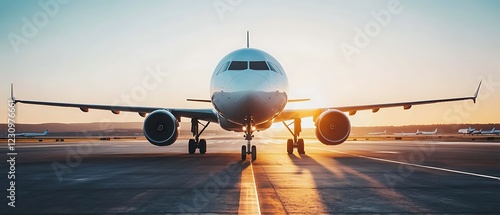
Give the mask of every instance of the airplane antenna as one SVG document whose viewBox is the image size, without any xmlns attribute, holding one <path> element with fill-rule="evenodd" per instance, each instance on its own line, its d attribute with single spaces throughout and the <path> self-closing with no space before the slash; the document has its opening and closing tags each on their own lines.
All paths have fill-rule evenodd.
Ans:
<svg viewBox="0 0 500 215">
<path fill-rule="evenodd" d="M 246 38 L 247 36 L 246 40 L 247 38 L 247 48 L 249 48 L 249 31 L 246 32 Z"/>
</svg>

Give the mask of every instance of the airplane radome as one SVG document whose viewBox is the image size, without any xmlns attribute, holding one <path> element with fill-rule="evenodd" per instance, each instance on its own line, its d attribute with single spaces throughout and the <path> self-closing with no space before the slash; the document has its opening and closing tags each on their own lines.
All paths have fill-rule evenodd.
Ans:
<svg viewBox="0 0 500 215">
<path fill-rule="evenodd" d="M 392 103 L 362 105 L 354 106 L 328 107 L 290 110 L 284 108 L 288 102 L 302 101 L 305 99 L 292 99 L 288 97 L 288 79 L 286 73 L 278 60 L 264 51 L 249 47 L 248 32 L 247 33 L 247 47 L 233 51 L 220 60 L 213 72 L 210 82 L 210 99 L 187 99 L 191 101 L 212 103 L 213 108 L 207 109 L 184 109 L 165 107 L 120 106 L 39 101 L 14 99 L 12 84 L 11 87 L 11 99 L 17 103 L 78 108 L 85 112 L 91 109 L 107 110 L 117 114 L 121 111 L 134 112 L 145 118 L 143 128 L 145 136 L 150 143 L 157 146 L 167 146 L 172 144 L 178 139 L 178 127 L 181 117 L 190 118 L 193 138 L 188 141 L 188 154 L 194 154 L 198 148 L 198 152 L 204 155 L 207 151 L 206 139 L 200 138 L 205 128 L 211 123 L 217 123 L 225 130 L 244 133 L 246 143 L 241 148 L 241 159 L 245 161 L 248 154 L 254 161 L 257 157 L 256 146 L 251 144 L 255 132 L 269 129 L 273 123 L 291 121 L 291 123 L 284 123 L 291 133 L 291 138 L 287 140 L 287 152 L 291 154 L 296 148 L 299 154 L 305 153 L 304 140 L 300 138 L 301 128 L 301 119 L 307 117 L 313 117 L 316 127 L 316 136 L 318 140 L 327 145 L 337 145 L 343 143 L 349 136 L 351 127 L 349 118 L 345 113 L 352 115 L 361 110 L 371 110 L 374 114 L 382 108 L 401 107 L 406 110 L 416 105 L 465 100 L 471 100 L 476 101 L 481 82 L 472 96 Z M 288 126 L 293 125 L 293 130 Z"/>
</svg>

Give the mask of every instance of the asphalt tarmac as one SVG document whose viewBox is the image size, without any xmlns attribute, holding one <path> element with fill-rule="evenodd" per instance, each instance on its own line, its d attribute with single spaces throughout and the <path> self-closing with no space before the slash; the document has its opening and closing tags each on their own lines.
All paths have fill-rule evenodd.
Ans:
<svg viewBox="0 0 500 215">
<path fill-rule="evenodd" d="M 181 213 L 254 214 L 319 214 L 366 213 L 465 214 L 500 214 L 500 144 L 485 142 L 380 141 L 349 141 L 339 146 L 326 146 L 313 139 L 306 139 L 306 155 L 286 154 L 285 139 L 257 139 L 253 141 L 258 150 L 257 161 L 240 161 L 240 148 L 244 139 L 208 139 L 207 154 L 187 155 L 187 140 L 181 140 L 168 147 L 156 147 L 143 140 L 112 140 L 108 141 L 86 140 L 79 142 L 67 142 L 18 143 L 15 170 L 15 208 L 8 206 L 9 199 L 4 197 L 4 202 L 0 209 L 0 214 L 158 214 Z M 0 165 L 3 195 L 7 197 L 9 163 L 3 161 Z M 0 148 L 5 160 L 6 142 Z"/>
</svg>

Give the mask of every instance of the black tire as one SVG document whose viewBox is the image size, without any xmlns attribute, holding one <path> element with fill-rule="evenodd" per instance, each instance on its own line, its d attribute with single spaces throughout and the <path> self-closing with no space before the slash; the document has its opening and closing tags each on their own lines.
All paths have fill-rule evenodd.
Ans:
<svg viewBox="0 0 500 215">
<path fill-rule="evenodd" d="M 198 146 L 200 153 L 201 154 L 205 154 L 206 152 L 207 147 L 206 146 L 206 140 L 204 139 L 200 139 L 199 146 Z"/>
<path fill-rule="evenodd" d="M 287 142 L 287 150 L 288 154 L 293 154 L 293 141 L 292 139 L 288 139 Z"/>
<path fill-rule="evenodd" d="M 241 157 L 242 161 L 245 161 L 246 159 L 246 154 L 247 156 L 246 151 L 246 147 L 247 146 L 243 145 L 241 151 Z"/>
<path fill-rule="evenodd" d="M 196 150 L 196 143 L 194 139 L 189 139 L 188 146 L 188 153 L 190 154 L 194 154 Z"/>
<path fill-rule="evenodd" d="M 303 139 L 298 139 L 298 147 L 297 147 L 299 155 L 300 154 L 305 154 L 305 150 L 304 141 Z"/>
<path fill-rule="evenodd" d="M 256 146 L 254 145 L 250 148 L 252 149 L 251 154 L 253 162 L 254 161 L 256 160 L 257 154 Z"/>
</svg>

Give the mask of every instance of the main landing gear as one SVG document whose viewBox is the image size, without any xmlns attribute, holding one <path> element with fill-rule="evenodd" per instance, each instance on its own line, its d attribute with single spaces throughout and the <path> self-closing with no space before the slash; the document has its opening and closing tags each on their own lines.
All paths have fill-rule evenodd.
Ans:
<svg viewBox="0 0 500 215">
<path fill-rule="evenodd" d="M 287 150 L 288 154 L 293 154 L 294 147 L 295 148 L 297 148 L 298 153 L 301 154 L 305 154 L 304 145 L 304 141 L 302 138 L 298 139 L 299 136 L 301 131 L 301 119 L 297 117 L 292 123 L 288 124 L 287 123 L 283 121 L 283 123 L 285 126 L 293 136 L 293 139 L 288 139 L 287 142 Z M 291 130 L 290 127 L 293 123 L 294 131 Z"/>
<path fill-rule="evenodd" d="M 207 122 L 206 124 L 199 123 L 198 119 L 191 119 L 191 131 L 193 135 L 194 139 L 189 139 L 188 146 L 188 153 L 190 154 L 194 154 L 197 148 L 198 149 L 199 149 L 200 154 L 205 154 L 207 148 L 205 139 L 199 139 L 199 138 L 204 131 L 210 123 L 211 122 Z M 202 125 L 203 127 L 201 131 L 199 131 L 199 125 Z"/>
<path fill-rule="evenodd" d="M 246 160 L 247 154 L 250 154 L 252 160 L 256 160 L 257 154 L 256 146 L 255 145 L 251 145 L 251 141 L 254 136 L 253 135 L 254 130 L 255 132 L 255 127 L 251 126 L 252 123 L 245 123 L 245 127 L 244 128 L 245 134 L 244 136 L 247 141 L 247 144 L 242 146 L 241 151 L 241 157 L 242 161 Z"/>
</svg>

